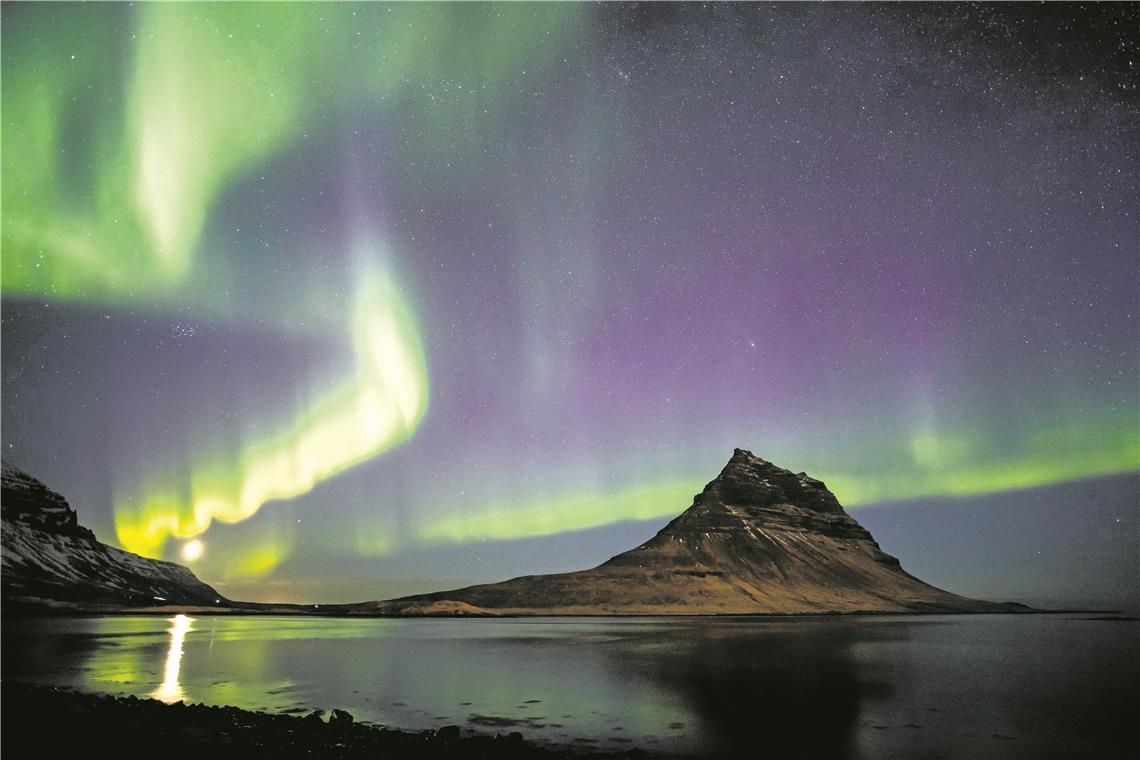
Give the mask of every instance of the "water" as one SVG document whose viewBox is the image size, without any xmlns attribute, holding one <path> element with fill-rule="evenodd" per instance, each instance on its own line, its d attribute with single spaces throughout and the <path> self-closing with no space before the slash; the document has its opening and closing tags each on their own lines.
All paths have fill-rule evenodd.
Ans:
<svg viewBox="0 0 1140 760">
<path fill-rule="evenodd" d="M 534 620 L 350 619 L 267 617 L 114 617 L 3 621 L 3 677 L 94 691 L 285 712 L 343 707 L 360 720 L 411 730 L 458 724 L 466 730 L 492 733 L 518 730 L 536 742 L 613 749 L 634 745 L 650 751 L 715 757 L 896 758 L 963 758 L 1140 757 L 1140 622 L 1033 616 L 870 617 L 771 619 L 745 618 L 574 618 Z"/>
</svg>

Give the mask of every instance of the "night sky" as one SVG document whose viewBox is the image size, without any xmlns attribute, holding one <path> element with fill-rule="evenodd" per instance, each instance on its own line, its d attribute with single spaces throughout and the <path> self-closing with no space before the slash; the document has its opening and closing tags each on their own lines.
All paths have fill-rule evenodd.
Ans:
<svg viewBox="0 0 1140 760">
<path fill-rule="evenodd" d="M 1134 494 L 1140 465 L 1140 194 L 1137 5 L 594 5 L 6 4 L 3 8 L 3 457 L 65 494 L 101 539 L 144 554 L 181 560 L 232 597 L 287 600 L 356 601 L 529 572 L 586 567 L 642 539 L 684 508 L 738 446 L 823 479 L 856 515 L 879 503 L 980 499 L 1109 475 Z"/>
</svg>

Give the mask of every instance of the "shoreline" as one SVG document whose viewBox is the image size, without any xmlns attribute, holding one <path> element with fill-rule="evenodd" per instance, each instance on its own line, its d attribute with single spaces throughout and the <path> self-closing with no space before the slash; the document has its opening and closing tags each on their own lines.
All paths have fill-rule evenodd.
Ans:
<svg viewBox="0 0 1140 760">
<path fill-rule="evenodd" d="M 721 613 L 695 612 L 597 612 L 475 613 L 397 614 L 343 609 L 346 605 L 307 605 L 271 604 L 203 606 L 191 605 L 120 606 L 104 605 L 82 605 L 65 602 L 41 603 L 8 602 L 0 610 L 1 614 L 15 618 L 129 616 L 158 617 L 181 614 L 194 616 L 243 617 L 300 617 L 350 619 L 406 619 L 475 620 L 590 618 L 620 619 L 625 618 L 704 618 L 717 619 L 738 618 L 783 620 L 812 618 L 905 617 L 1024 615 L 1059 615 L 1070 614 L 1124 616 L 1128 611 L 1121 609 L 1045 609 L 1029 607 L 1015 602 L 997 604 L 1007 605 L 1006 609 L 959 611 L 948 610 L 894 611 L 877 610 L 822 612 L 725 612 Z"/>
<path fill-rule="evenodd" d="M 90 693 L 4 680 L 0 682 L 0 694 L 4 703 L 3 747 L 13 751 L 22 747 L 35 747 L 38 755 L 61 758 L 69 753 L 129 757 L 157 752 L 179 758 L 312 758 L 357 758 L 490 760 L 497 757 L 506 760 L 640 760 L 671 757 L 633 747 L 617 751 L 554 747 L 528 742 L 519 731 L 490 736 L 453 726 L 415 732 L 355 722 L 349 713 L 333 709 L 326 719 L 320 709 L 303 716 L 252 711 L 235 707 L 177 703 L 167 704 L 154 699 Z"/>
</svg>

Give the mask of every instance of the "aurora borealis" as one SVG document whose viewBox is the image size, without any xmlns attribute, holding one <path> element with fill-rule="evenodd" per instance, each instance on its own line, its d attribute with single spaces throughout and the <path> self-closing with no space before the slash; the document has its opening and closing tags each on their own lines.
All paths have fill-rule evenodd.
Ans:
<svg viewBox="0 0 1140 760">
<path fill-rule="evenodd" d="M 562 538 L 559 567 L 579 567 L 606 558 L 591 529 L 663 522 L 679 512 L 738 446 L 825 480 L 845 505 L 997 493 L 1140 469 L 1139 226 L 1135 7 L 464 4 L 141 4 L 6 4 L 3 9 L 3 455 L 66 495 L 101 539 L 147 555 L 175 559 L 188 538 L 205 548 L 190 565 L 201 577 L 249 598 L 346 601 L 548 568 L 521 567 L 524 542 Z"/>
</svg>

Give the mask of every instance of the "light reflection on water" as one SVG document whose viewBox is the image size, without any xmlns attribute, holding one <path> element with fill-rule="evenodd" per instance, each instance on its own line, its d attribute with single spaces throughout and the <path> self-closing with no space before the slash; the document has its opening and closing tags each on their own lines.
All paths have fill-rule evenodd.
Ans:
<svg viewBox="0 0 1140 760">
<path fill-rule="evenodd" d="M 722 757 L 754 757 L 759 747 L 776 756 L 842 758 L 1107 756 L 1140 748 L 1140 737 L 1128 726 L 1140 707 L 1140 624 L 1081 620 L 1075 616 L 1001 616 L 760 619 L 740 618 L 417 620 L 180 616 L 174 618 L 114 617 L 3 621 L 4 677 L 98 691 L 289 712 L 341 707 L 363 720 L 415 730 L 453 724 L 490 733 L 518 730 L 536 741 L 613 749 L 634 745 L 654 751 L 685 752 Z"/>
<path fill-rule="evenodd" d="M 169 649 L 165 661 L 163 682 L 150 696 L 166 703 L 172 703 L 185 699 L 179 680 L 180 667 L 183 654 L 183 645 L 186 634 L 192 629 L 193 619 L 180 613 L 170 620 L 171 625 L 169 629 L 170 638 Z"/>
</svg>

